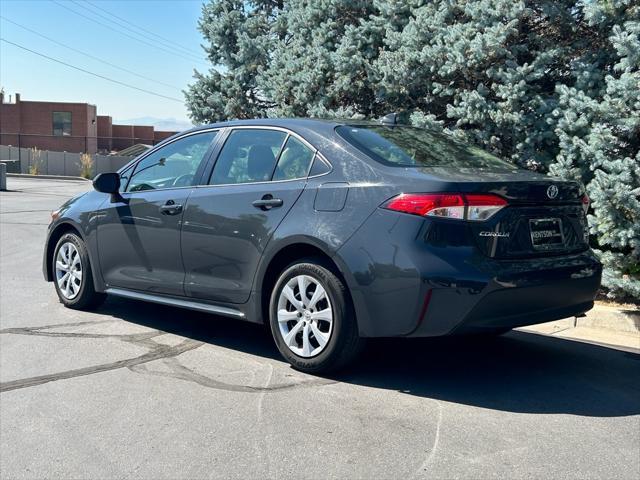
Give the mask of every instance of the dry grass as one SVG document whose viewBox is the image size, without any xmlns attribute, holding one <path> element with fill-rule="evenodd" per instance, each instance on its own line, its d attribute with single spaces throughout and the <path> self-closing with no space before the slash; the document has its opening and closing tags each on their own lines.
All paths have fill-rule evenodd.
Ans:
<svg viewBox="0 0 640 480">
<path fill-rule="evenodd" d="M 92 156 L 87 153 L 83 153 L 80 158 L 80 175 L 84 178 L 91 179 L 93 176 L 93 170 L 94 162 Z"/>
<path fill-rule="evenodd" d="M 43 171 L 42 151 L 37 148 L 36 146 L 31 149 L 31 163 L 29 166 L 29 175 L 40 175 Z"/>
</svg>

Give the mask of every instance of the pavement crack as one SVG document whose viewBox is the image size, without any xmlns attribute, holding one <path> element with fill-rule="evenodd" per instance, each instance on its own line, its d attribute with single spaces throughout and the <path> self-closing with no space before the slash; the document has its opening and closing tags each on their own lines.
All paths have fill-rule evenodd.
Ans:
<svg viewBox="0 0 640 480">
<path fill-rule="evenodd" d="M 56 324 L 34 327 L 17 327 L 0 329 L 0 334 L 18 334 L 37 335 L 40 331 L 49 329 L 69 327 L 73 327 L 106 323 L 111 323 L 115 320 L 97 320 L 95 321 L 88 321 L 65 323 Z"/>
<path fill-rule="evenodd" d="M 264 386 L 265 390 L 261 392 L 258 398 L 256 423 L 261 434 L 256 438 L 255 445 L 259 457 L 261 457 L 266 464 L 263 469 L 265 472 L 267 478 L 273 478 L 272 469 L 272 462 L 270 452 L 270 444 L 271 444 L 267 430 L 268 426 L 264 421 L 264 409 L 265 397 L 267 392 L 266 388 L 269 388 L 273 375 L 274 370 L 272 364 L 267 364 L 269 371 Z"/>
<path fill-rule="evenodd" d="M 170 358 L 166 358 L 163 363 L 168 367 L 168 371 L 153 370 L 149 369 L 147 365 L 138 364 L 130 366 L 129 369 L 135 372 L 145 374 L 177 379 L 192 382 L 204 387 L 219 390 L 248 393 L 271 393 L 307 387 L 330 385 L 338 382 L 324 379 L 314 379 L 306 381 L 268 385 L 264 387 L 258 387 L 226 383 L 201 374 L 181 364 L 178 359 L 173 356 Z"/>
<path fill-rule="evenodd" d="M 158 344 L 147 341 L 150 339 L 165 333 L 159 330 L 133 334 L 112 334 L 90 333 L 62 332 L 56 332 L 46 331 L 57 328 L 73 327 L 106 323 L 112 323 L 112 320 L 104 320 L 102 321 L 68 323 L 34 327 L 8 328 L 0 330 L 0 334 L 6 334 L 27 335 L 51 337 L 82 338 L 112 338 L 135 344 L 152 349 Z"/>
<path fill-rule="evenodd" d="M 432 446 L 430 450 L 427 454 L 424 460 L 417 471 L 415 472 L 414 476 L 418 476 L 426 471 L 431 464 L 437 452 L 439 444 L 440 438 L 440 434 L 443 418 L 443 409 L 441 404 L 439 401 L 432 399 L 437 405 L 437 420 L 436 429 Z"/>
<path fill-rule="evenodd" d="M 42 222 L 11 222 L 1 221 L 0 224 L 5 225 L 21 225 L 40 226 L 44 226 L 48 225 L 48 223 Z"/>
<path fill-rule="evenodd" d="M 0 215 L 11 214 L 33 213 L 42 212 L 49 212 L 50 214 L 51 210 L 49 209 L 36 209 L 34 210 L 24 210 L 8 211 L 4 211 L 0 212 Z"/>
<path fill-rule="evenodd" d="M 316 379 L 270 385 L 269 383 L 263 387 L 225 383 L 199 373 L 181 364 L 176 357 L 185 352 L 200 347 L 204 342 L 192 340 L 186 340 L 174 347 L 154 342 L 153 339 L 166 333 L 159 330 L 132 334 L 84 333 L 50 331 L 53 329 L 79 327 L 113 322 L 113 320 L 100 320 L 57 324 L 34 327 L 5 328 L 0 330 L 0 334 L 4 334 L 93 339 L 115 339 L 148 349 L 148 352 L 140 356 L 98 365 L 0 383 L 0 393 L 56 381 L 94 374 L 126 367 L 133 372 L 172 378 L 192 382 L 207 388 L 229 391 L 251 393 L 269 393 L 307 387 L 333 384 L 338 382 L 324 379 Z M 169 370 L 163 371 L 150 369 L 144 364 L 162 359 Z"/>
<path fill-rule="evenodd" d="M 89 375 L 127 367 L 130 368 L 134 366 L 161 359 L 175 357 L 187 351 L 200 347 L 203 343 L 191 340 L 187 340 L 175 346 L 169 346 L 156 344 L 153 350 L 137 357 L 117 361 L 94 366 L 60 372 L 53 374 L 38 376 L 17 380 L 0 383 L 0 393 L 18 389 L 40 385 L 46 383 Z"/>
</svg>

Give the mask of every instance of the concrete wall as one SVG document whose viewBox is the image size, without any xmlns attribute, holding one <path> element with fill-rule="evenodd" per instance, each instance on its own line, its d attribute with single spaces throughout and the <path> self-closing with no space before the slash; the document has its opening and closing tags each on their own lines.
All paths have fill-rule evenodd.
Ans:
<svg viewBox="0 0 640 480">
<path fill-rule="evenodd" d="M 0 161 L 18 161 L 19 167 L 13 162 L 8 162 L 7 170 L 11 172 L 29 174 L 31 167 L 37 167 L 38 174 L 47 175 L 80 176 L 81 170 L 80 162 L 81 154 L 75 153 L 48 151 L 40 151 L 39 155 L 35 158 L 31 149 L 5 146 L 0 145 Z M 106 172 L 115 172 L 135 157 L 94 154 L 92 158 L 93 162 L 93 171 L 92 176 Z"/>
</svg>

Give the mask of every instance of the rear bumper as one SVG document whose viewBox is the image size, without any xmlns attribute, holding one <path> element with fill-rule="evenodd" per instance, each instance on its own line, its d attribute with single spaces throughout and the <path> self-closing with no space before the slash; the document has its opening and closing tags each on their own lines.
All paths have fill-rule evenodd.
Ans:
<svg viewBox="0 0 640 480">
<path fill-rule="evenodd" d="M 452 334 L 465 334 L 531 325 L 578 315 L 591 309 L 600 284 L 601 266 L 590 253 L 570 258 L 577 264 L 572 267 L 549 268 L 542 271 L 519 272 L 507 276 L 503 274 L 489 280 L 485 288 L 476 293 L 454 289 L 433 289 L 430 301 L 423 318 L 418 319 L 418 324 L 411 336 L 430 336 Z"/>
<path fill-rule="evenodd" d="M 345 275 L 355 304 L 360 334 L 366 337 L 395 336 L 423 337 L 476 332 L 530 325 L 577 315 L 590 309 L 600 286 L 602 266 L 591 250 L 568 255 L 523 259 L 499 260 L 488 258 L 471 246 L 465 245 L 436 248 L 422 241 L 421 219 L 407 215 L 397 216 L 388 221 L 386 212 L 380 212 L 371 229 L 362 228 L 339 253 L 351 276 Z"/>
</svg>

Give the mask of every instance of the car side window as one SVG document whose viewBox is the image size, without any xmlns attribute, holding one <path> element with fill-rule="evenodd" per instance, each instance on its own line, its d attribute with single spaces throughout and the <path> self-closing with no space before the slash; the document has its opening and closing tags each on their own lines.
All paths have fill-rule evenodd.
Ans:
<svg viewBox="0 0 640 480">
<path fill-rule="evenodd" d="M 237 129 L 231 132 L 222 149 L 215 164 L 209 184 L 214 185 L 269 181 L 270 180 L 284 141 L 287 135 L 281 131 L 265 129 Z"/>
<path fill-rule="evenodd" d="M 197 180 L 196 173 L 218 131 L 211 131 L 191 135 L 172 142 L 150 154 L 137 164 L 128 184 L 126 191 L 131 192 L 147 190 L 186 187 L 194 185 Z"/>
<path fill-rule="evenodd" d="M 309 177 L 321 175 L 331 172 L 331 166 L 324 160 L 323 160 L 319 154 L 316 154 L 311 168 L 309 173 Z"/>
<path fill-rule="evenodd" d="M 314 151 L 309 148 L 299 140 L 293 136 L 289 136 L 283 149 L 279 159 L 273 176 L 273 180 L 286 180 L 307 177 L 310 167 L 314 157 Z"/>
</svg>

